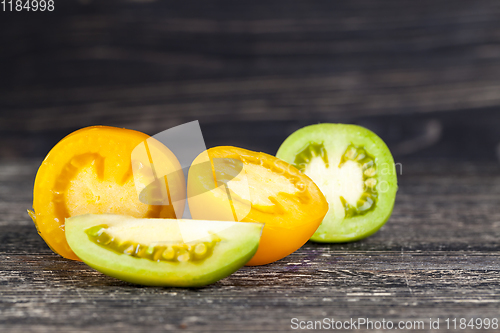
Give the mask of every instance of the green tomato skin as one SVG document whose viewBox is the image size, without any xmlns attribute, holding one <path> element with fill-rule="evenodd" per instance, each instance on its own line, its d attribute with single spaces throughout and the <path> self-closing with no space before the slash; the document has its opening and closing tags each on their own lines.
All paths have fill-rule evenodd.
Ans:
<svg viewBox="0 0 500 333">
<path fill-rule="evenodd" d="M 140 285 L 170 287 L 202 287 L 215 282 L 230 275 L 247 263 L 257 251 L 262 230 L 263 224 L 255 223 L 238 223 L 231 227 L 216 233 L 222 239 L 215 247 L 211 256 L 201 261 L 175 262 L 158 262 L 143 258 L 139 258 L 117 253 L 91 241 L 85 231 L 93 226 L 101 224 L 108 224 L 119 223 L 120 218 L 131 218 L 117 215 L 105 214 L 86 214 L 66 219 L 66 236 L 69 245 L 79 258 L 89 266 L 109 276 L 128 282 Z M 167 222 L 177 220 L 171 219 L 162 219 Z M 210 223 L 210 221 L 201 221 L 198 223 Z"/>
<path fill-rule="evenodd" d="M 389 219 L 393 211 L 398 186 L 396 167 L 390 150 L 380 137 L 371 131 L 363 127 L 355 125 L 323 123 L 304 127 L 291 134 L 280 147 L 276 155 L 279 158 L 293 165 L 296 155 L 311 143 L 323 143 L 331 162 L 333 156 L 341 156 L 349 144 L 364 147 L 375 159 L 376 164 L 381 168 L 381 172 L 377 175 L 379 183 L 383 182 L 385 190 L 379 194 L 377 205 L 373 210 L 365 214 L 344 219 L 343 214 L 336 211 L 330 203 L 330 209 L 320 226 L 310 240 L 315 242 L 336 243 L 342 243 L 355 241 L 363 239 L 377 232 Z M 318 184 L 321 179 L 310 178 Z"/>
<path fill-rule="evenodd" d="M 323 233 L 317 231 L 310 239 L 311 241 L 321 243 L 345 243 L 352 242 L 364 239 L 374 234 L 389 220 L 393 210 L 392 207 L 386 219 L 380 221 L 376 224 L 374 224 L 373 229 L 369 230 L 364 233 L 360 233 L 358 234 L 354 233 L 347 235 L 331 234 L 327 232 L 322 234 Z M 320 236 L 325 235 L 325 237 Z"/>
</svg>

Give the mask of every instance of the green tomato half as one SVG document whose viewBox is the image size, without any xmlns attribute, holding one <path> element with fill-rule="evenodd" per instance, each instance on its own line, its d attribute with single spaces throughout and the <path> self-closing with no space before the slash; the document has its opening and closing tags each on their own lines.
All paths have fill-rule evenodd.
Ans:
<svg viewBox="0 0 500 333">
<path fill-rule="evenodd" d="M 318 186 L 326 197 L 330 208 L 320 226 L 311 238 L 313 242 L 348 242 L 363 239 L 373 234 L 381 228 L 391 216 L 393 209 L 398 188 L 396 167 L 391 152 L 381 138 L 371 131 L 361 126 L 353 125 L 324 123 L 305 127 L 291 134 L 283 143 L 277 153 L 277 157 L 293 165 L 312 179 Z"/>
</svg>

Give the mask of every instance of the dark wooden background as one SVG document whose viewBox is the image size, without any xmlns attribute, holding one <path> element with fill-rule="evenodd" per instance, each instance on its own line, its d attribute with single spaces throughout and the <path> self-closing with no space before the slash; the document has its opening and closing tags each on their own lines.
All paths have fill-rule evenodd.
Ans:
<svg viewBox="0 0 500 333">
<path fill-rule="evenodd" d="M 496 0 L 410 1 L 402 0 L 298 1 L 139 1 L 56 0 L 55 12 L 0 13 L 0 237 L 0 331 L 38 332 L 73 331 L 290 331 L 290 318 L 308 319 L 365 317 L 391 320 L 426 320 L 430 317 L 451 318 L 500 317 L 500 165 L 500 2 Z M 394 216 L 378 234 L 354 244 L 320 245 L 312 243 L 279 262 L 261 267 L 247 268 L 205 289 L 140 288 L 104 276 L 79 263 L 69 262 L 51 253 L 37 234 L 25 211 L 31 206 L 33 179 L 41 160 L 54 144 L 74 129 L 97 124 L 126 127 L 152 134 L 192 120 L 200 120 L 207 146 L 234 145 L 274 154 L 283 140 L 298 127 L 321 122 L 357 123 L 375 131 L 386 141 L 403 168 Z"/>
<path fill-rule="evenodd" d="M 42 157 L 64 135 L 80 127 L 98 124 L 128 127 L 153 134 L 179 124 L 199 119 L 208 145 L 231 144 L 274 153 L 286 136 L 303 125 L 320 122 L 345 122 L 362 124 L 378 132 L 390 145 L 397 157 L 474 159 L 491 161 L 497 159 L 500 94 L 500 3 L 496 0 L 460 1 L 377 1 L 365 0 L 343 1 L 112 1 L 58 1 L 54 12 L 0 13 L 0 158 Z"/>
</svg>

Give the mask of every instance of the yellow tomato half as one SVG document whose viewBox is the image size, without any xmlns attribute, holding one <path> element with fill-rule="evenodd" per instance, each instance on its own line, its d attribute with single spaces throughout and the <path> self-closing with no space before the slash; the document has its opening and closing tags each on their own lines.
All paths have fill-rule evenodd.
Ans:
<svg viewBox="0 0 500 333">
<path fill-rule="evenodd" d="M 311 179 L 291 165 L 271 155 L 228 146 L 212 148 L 198 156 L 191 166 L 188 177 L 188 200 L 192 218 L 203 220 L 221 220 L 265 223 L 258 251 L 246 265 L 261 265 L 271 263 L 288 255 L 300 248 L 315 232 L 328 210 L 328 203 L 320 190 Z"/>
<path fill-rule="evenodd" d="M 48 154 L 39 168 L 35 179 L 33 204 L 34 212 L 29 211 L 39 233 L 53 251 L 68 259 L 79 260 L 67 244 L 65 236 L 65 219 L 72 216 L 89 213 L 100 214 L 107 213 L 127 215 L 135 217 L 149 217 L 176 218 L 176 212 L 182 214 L 185 202 L 185 190 L 184 179 L 179 162 L 170 150 L 158 141 L 143 133 L 126 129 L 103 126 L 94 126 L 78 130 L 63 138 Z"/>
</svg>

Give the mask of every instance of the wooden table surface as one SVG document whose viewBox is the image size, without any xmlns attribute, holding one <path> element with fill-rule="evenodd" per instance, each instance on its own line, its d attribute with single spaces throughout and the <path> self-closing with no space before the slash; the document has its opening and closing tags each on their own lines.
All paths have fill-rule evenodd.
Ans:
<svg viewBox="0 0 500 333">
<path fill-rule="evenodd" d="M 365 240 L 348 244 L 308 244 L 283 260 L 261 267 L 245 267 L 232 275 L 212 285 L 197 289 L 141 287 L 110 278 L 79 262 L 69 261 L 53 254 L 38 235 L 25 210 L 31 207 L 33 178 L 40 161 L 4 163 L 0 165 L 0 331 L 25 332 L 112 331 L 128 332 L 199 331 L 225 332 L 254 331 L 278 332 L 292 330 L 292 319 L 305 320 L 368 318 L 372 320 L 423 321 L 427 330 L 429 318 L 440 319 L 441 329 L 446 318 L 500 318 L 500 213 L 499 206 L 500 184 L 500 167 L 495 163 L 452 163 L 443 161 L 406 163 L 399 178 L 400 187 L 393 215 L 386 225 L 375 235 Z"/>
<path fill-rule="evenodd" d="M 268 0 L 242 1 L 58 0 L 54 12 L 0 13 L 0 332 L 116 331 L 125 332 L 203 331 L 222 332 L 253 331 L 292 331 L 292 317 L 301 320 L 368 318 L 372 320 L 423 321 L 428 331 L 430 317 L 438 319 L 443 329 L 447 318 L 500 318 L 500 131 L 500 2 L 496 0 L 390 0 L 310 1 Z M 99 124 L 131 128 L 153 134 L 192 120 L 200 120 L 207 146 L 233 145 L 274 154 L 283 140 L 299 127 L 320 122 L 356 123 L 372 129 L 384 139 L 403 167 L 394 215 L 378 233 L 365 240 L 348 244 L 308 244 L 282 261 L 260 267 L 245 267 L 222 281 L 201 289 L 152 288 L 135 286 L 103 275 L 78 262 L 68 261 L 52 253 L 39 236 L 25 210 L 31 208 L 33 180 L 38 166 L 49 149 L 67 133 L 82 127 Z"/>
</svg>

